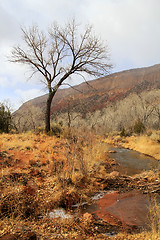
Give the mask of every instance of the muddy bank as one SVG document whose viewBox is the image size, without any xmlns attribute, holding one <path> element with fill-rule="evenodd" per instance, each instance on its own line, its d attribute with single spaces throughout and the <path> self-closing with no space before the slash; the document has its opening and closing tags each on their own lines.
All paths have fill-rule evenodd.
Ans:
<svg viewBox="0 0 160 240">
<path fill-rule="evenodd" d="M 125 226 L 129 226 L 146 227 L 149 225 L 149 197 L 137 191 L 133 191 L 131 192 L 119 194 L 118 192 L 115 192 L 107 194 L 96 203 L 97 209 L 94 213 L 95 214 L 100 218 L 109 223 L 113 225 L 117 225 L 120 224 Z"/>
</svg>

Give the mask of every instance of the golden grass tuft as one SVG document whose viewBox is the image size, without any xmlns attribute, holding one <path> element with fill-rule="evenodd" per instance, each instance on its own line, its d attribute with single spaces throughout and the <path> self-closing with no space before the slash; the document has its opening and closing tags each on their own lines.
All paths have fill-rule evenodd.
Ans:
<svg viewBox="0 0 160 240">
<path fill-rule="evenodd" d="M 36 229 L 41 226 L 40 221 L 46 217 L 47 221 L 46 226 L 50 225 L 52 221 L 47 217 L 49 212 L 58 207 L 63 207 L 69 210 L 74 205 L 81 202 L 88 201 L 90 196 L 100 189 L 93 184 L 96 180 L 96 176 L 99 176 L 100 169 L 95 166 L 108 161 L 107 154 L 107 150 L 94 135 L 88 133 L 81 137 L 80 133 L 74 136 L 69 136 L 69 138 L 50 136 L 43 134 L 21 133 L 23 134 L 1 134 L 0 137 L 0 178 L 0 191 L 1 195 L 0 206 L 0 237 L 7 232 L 12 233 L 18 224 L 22 225 L 26 222 L 29 227 Z M 79 229 L 78 225 L 74 222 L 70 225 L 74 225 L 75 231 L 72 231 L 72 235 L 78 236 L 76 232 L 81 231 L 84 235 L 87 230 Z M 60 223 L 59 219 L 59 227 L 65 229 L 65 223 Z M 103 174 L 105 175 L 106 170 L 105 168 Z M 46 235 L 46 237 L 48 232 L 44 231 Z"/>
<path fill-rule="evenodd" d="M 150 137 L 146 135 L 147 136 L 136 136 L 128 137 L 126 138 L 126 142 L 122 144 L 123 147 L 132 149 L 142 153 L 153 157 L 159 160 L 160 160 L 160 144 L 155 140 L 154 140 Z"/>
<path fill-rule="evenodd" d="M 149 218 L 150 220 L 151 231 L 152 235 L 152 239 L 158 239 L 158 236 L 160 240 L 160 206 L 157 202 L 156 198 L 152 198 L 154 199 L 151 199 L 150 212 Z"/>
</svg>

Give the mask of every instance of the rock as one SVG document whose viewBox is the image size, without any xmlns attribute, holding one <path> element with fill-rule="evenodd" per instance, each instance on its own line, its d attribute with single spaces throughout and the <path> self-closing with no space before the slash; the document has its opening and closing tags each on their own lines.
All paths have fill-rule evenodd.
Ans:
<svg viewBox="0 0 160 240">
<path fill-rule="evenodd" d="M 110 150 L 109 153 L 116 153 L 118 152 L 114 150 Z"/>
</svg>

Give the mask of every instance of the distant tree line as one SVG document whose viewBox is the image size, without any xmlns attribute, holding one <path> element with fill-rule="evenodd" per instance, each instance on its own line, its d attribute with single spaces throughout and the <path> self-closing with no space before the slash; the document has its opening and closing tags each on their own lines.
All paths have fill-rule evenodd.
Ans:
<svg viewBox="0 0 160 240">
<path fill-rule="evenodd" d="M 98 133 L 104 133 L 108 132 L 117 131 L 122 132 L 122 136 L 128 134 L 128 132 L 132 133 L 141 133 L 148 129 L 160 129 L 160 89 L 155 89 L 155 90 L 143 92 L 141 94 L 133 93 L 128 96 L 122 100 L 111 103 L 104 108 L 93 112 L 89 112 L 84 115 L 83 113 L 83 109 L 87 110 L 87 104 L 85 105 L 84 101 L 79 101 L 74 109 L 72 106 L 72 97 L 68 101 L 68 106 L 65 112 L 58 111 L 58 114 L 53 116 L 54 122 L 51 126 L 51 133 L 53 128 L 57 132 L 62 125 L 64 129 L 68 128 L 72 129 L 77 128 L 87 129 L 88 128 L 92 129 Z M 39 131 L 39 129 L 44 130 L 45 126 L 43 120 L 45 118 L 45 114 L 41 108 L 29 105 L 26 105 L 23 111 L 17 111 L 12 117 L 12 123 L 17 131 L 17 132 L 30 131 Z"/>
</svg>

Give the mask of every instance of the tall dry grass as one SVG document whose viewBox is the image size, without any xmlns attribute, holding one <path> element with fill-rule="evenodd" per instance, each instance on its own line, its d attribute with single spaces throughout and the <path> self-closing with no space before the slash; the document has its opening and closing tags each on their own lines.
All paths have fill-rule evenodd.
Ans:
<svg viewBox="0 0 160 240">
<path fill-rule="evenodd" d="M 152 198 L 154 199 L 151 199 L 150 209 L 149 220 L 150 218 L 150 223 L 152 238 L 154 240 L 160 239 L 160 204 L 157 202 L 156 198 Z"/>
<path fill-rule="evenodd" d="M 150 155 L 151 156 L 159 160 L 160 160 L 160 144 L 157 140 L 153 139 L 149 136 L 145 135 L 146 136 L 135 136 L 127 137 L 125 143 L 122 144 L 122 146 L 135 150 L 144 154 Z"/>
<path fill-rule="evenodd" d="M 74 134 L 67 137 L 56 138 L 55 136 L 47 136 L 43 134 L 36 135 L 34 134 L 4 134 L 0 135 L 1 155 L 2 155 L 1 160 L 2 162 L 0 176 L 1 174 L 1 182 L 0 182 L 2 198 L 0 203 L 2 217 L 13 215 L 18 216 L 27 215 L 26 211 L 30 211 L 29 216 L 33 215 L 37 216 L 42 214 L 41 209 L 45 212 L 49 209 L 62 205 L 66 207 L 75 204 L 80 201 L 84 201 L 88 199 L 88 194 L 97 190 L 94 185 L 96 175 L 99 176 L 100 164 L 108 161 L 106 147 L 98 140 L 94 134 L 87 132 L 74 131 Z M 25 200 L 27 193 L 29 202 Z M 30 205 L 31 209 L 27 209 L 26 205 Z M 17 206 L 13 208 L 12 205 Z"/>
<path fill-rule="evenodd" d="M 81 132 L 80 130 L 67 136 L 61 136 L 59 139 L 54 136 L 47 136 L 44 134 L 34 134 L 30 133 L 16 134 L 4 134 L 0 135 L 0 163 L 0 191 L 1 195 L 0 204 L 0 238 L 4 233 L 13 232 L 17 225 L 22 225 L 27 224 L 28 228 L 32 229 L 40 226 L 46 228 L 41 222 L 43 218 L 46 226 L 53 226 L 56 220 L 49 220 L 47 216 L 49 212 L 58 207 L 63 207 L 71 211 L 72 206 L 78 203 L 89 200 L 91 195 L 99 190 L 99 186 L 95 186 L 96 176 L 99 176 L 100 170 L 105 176 L 106 169 L 101 170 L 101 164 L 108 161 L 107 156 L 107 150 L 97 137 L 93 134 L 89 132 Z M 87 236 L 88 226 L 84 229 L 80 227 L 79 222 L 71 221 L 75 229 L 72 231 L 72 235 L 77 235 L 79 231 Z M 59 221 L 59 227 L 65 229 L 65 223 Z"/>
</svg>

